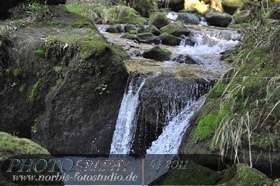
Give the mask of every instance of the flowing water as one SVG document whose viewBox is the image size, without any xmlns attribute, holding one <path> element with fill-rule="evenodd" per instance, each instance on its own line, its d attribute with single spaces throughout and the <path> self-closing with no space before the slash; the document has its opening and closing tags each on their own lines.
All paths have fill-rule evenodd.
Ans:
<svg viewBox="0 0 280 186">
<path fill-rule="evenodd" d="M 127 92 L 124 94 L 119 112 L 116 124 L 115 130 L 112 141 L 111 146 L 110 154 L 128 154 L 131 148 L 136 129 L 137 113 L 136 115 L 137 108 L 139 104 L 139 93 L 143 86 L 145 82 L 145 79 L 141 80 L 140 81 L 140 85 L 134 85 L 135 81 L 137 82 L 137 77 L 133 76 L 131 81 L 129 84 Z"/>
<path fill-rule="evenodd" d="M 201 19 L 200 25 L 190 25 L 187 27 L 191 30 L 191 34 L 188 38 L 194 42 L 193 47 L 187 44 L 187 40 L 183 38 L 179 46 L 169 46 L 161 45 L 172 52 L 172 56 L 169 61 L 159 62 L 144 59 L 140 56 L 132 56 L 133 60 L 125 62 L 126 68 L 130 72 L 130 76 L 119 111 L 114 134 L 112 139 L 110 155 L 125 154 L 131 154 L 133 143 L 136 138 L 139 118 L 144 118 L 146 115 L 141 115 L 140 106 L 143 101 L 141 97 L 141 92 L 147 88 L 146 83 L 156 76 L 165 75 L 169 75 L 183 80 L 187 76 L 199 79 L 204 79 L 207 85 L 196 84 L 196 86 L 192 86 L 190 91 L 192 95 L 187 101 L 182 101 L 183 105 L 172 107 L 176 102 L 170 98 L 170 103 L 169 111 L 157 110 L 155 122 L 156 124 L 156 134 L 160 129 L 159 122 L 162 117 L 166 117 L 165 123 L 161 125 L 162 131 L 154 139 L 149 147 L 145 149 L 145 155 L 156 154 L 177 154 L 183 137 L 189 126 L 189 122 L 194 113 L 202 107 L 205 101 L 205 97 L 201 93 L 201 89 L 205 89 L 204 93 L 211 89 L 211 81 L 217 79 L 226 71 L 230 68 L 230 65 L 220 60 L 220 53 L 228 49 L 237 45 L 241 36 L 238 31 L 229 29 L 222 29 L 210 27 L 205 27 L 206 23 Z M 130 54 L 136 51 L 141 53 L 145 50 L 151 48 L 155 45 L 144 44 L 121 38 L 121 34 L 113 34 L 104 32 L 106 26 L 100 24 L 98 27 L 101 33 L 106 37 L 109 42 L 116 44 L 122 47 Z M 197 63 L 195 64 L 181 64 L 176 61 L 176 57 L 180 55 L 190 55 Z M 149 183 L 167 171 L 152 173 L 147 170 L 148 179 L 144 183 Z M 141 171 L 141 158 L 129 159 L 139 166 L 132 167 L 133 172 Z M 169 18 L 176 20 L 177 14 L 168 14 Z M 173 113 L 168 116 L 161 116 L 162 113 Z M 88 161 L 85 163 L 84 167 L 88 167 Z"/>
</svg>

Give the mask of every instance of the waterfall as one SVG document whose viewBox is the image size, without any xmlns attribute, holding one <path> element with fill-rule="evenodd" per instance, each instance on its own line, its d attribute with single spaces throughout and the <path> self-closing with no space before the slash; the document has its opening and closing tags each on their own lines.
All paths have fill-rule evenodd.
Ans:
<svg viewBox="0 0 280 186">
<path fill-rule="evenodd" d="M 152 141 L 152 146 L 145 152 L 148 154 L 177 154 L 183 136 L 187 129 L 189 125 L 189 121 L 195 112 L 199 110 L 201 108 L 205 101 L 205 97 L 203 97 L 196 101 L 191 102 L 183 109 L 184 110 L 171 120 L 163 130 L 162 134 L 158 137 L 158 139 L 153 142 Z"/>
<path fill-rule="evenodd" d="M 124 94 L 118 115 L 118 116 L 114 133 L 112 141 L 111 146 L 110 154 L 128 154 L 131 148 L 135 133 L 137 125 L 136 126 L 137 116 L 136 112 L 139 104 L 139 93 L 143 86 L 145 82 L 145 79 L 143 80 L 140 78 L 141 83 L 137 85 L 137 78 L 133 76 L 132 75 L 132 79 L 130 82 L 126 92 Z"/>
</svg>

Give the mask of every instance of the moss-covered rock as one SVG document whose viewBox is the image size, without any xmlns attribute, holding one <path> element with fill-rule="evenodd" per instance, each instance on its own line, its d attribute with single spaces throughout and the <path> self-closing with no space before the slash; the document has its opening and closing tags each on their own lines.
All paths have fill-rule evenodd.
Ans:
<svg viewBox="0 0 280 186">
<path fill-rule="evenodd" d="M 159 29 L 164 26 L 168 25 L 170 22 L 170 21 L 163 13 L 159 12 L 158 12 L 154 14 L 150 17 L 149 22 L 150 25 L 154 25 L 155 27 Z"/>
<path fill-rule="evenodd" d="M 26 23 L 18 26 L 16 30 L 10 30 L 5 38 L 1 38 L 1 42 L 5 42 L 5 47 L 0 47 L 4 54 L 1 62 L 4 73 L 0 80 L 1 103 L 0 108 L 0 127 L 3 132 L 15 133 L 20 137 L 33 138 L 52 153 L 109 153 L 115 123 L 128 76 L 122 61 L 129 58 L 128 54 L 120 47 L 110 44 L 87 18 L 71 13 L 63 6 L 49 6 L 53 16 L 40 21 Z M 12 70 L 20 67 L 20 72 Z M 16 22 L 24 22 L 25 19 Z M 8 89 L 4 87 L 12 87 Z"/>
<path fill-rule="evenodd" d="M 152 48 L 144 51 L 143 56 L 145 58 L 153 59 L 158 61 L 162 61 L 169 60 L 171 55 L 171 52 L 166 49 L 163 48 L 158 46 L 156 46 Z"/>
<path fill-rule="evenodd" d="M 189 29 L 186 28 L 182 22 L 178 21 L 177 22 L 171 23 L 161 28 L 160 30 L 163 34 L 165 32 L 174 36 L 179 36 L 184 35 L 188 36 L 190 32 Z"/>
<path fill-rule="evenodd" d="M 248 165 L 244 164 L 237 164 L 237 170 L 236 174 L 234 178 L 229 180 L 229 181 L 218 185 L 227 186 L 234 186 L 238 185 L 242 186 L 253 185 L 270 185 L 274 182 L 266 176 L 266 175 L 259 171 L 253 168 L 250 168 Z"/>
<path fill-rule="evenodd" d="M 127 24 L 135 24 L 142 25 L 148 21 L 140 15 L 135 9 L 125 6 L 114 6 L 105 11 L 104 14 L 105 12 L 104 18 L 103 18 L 105 23 L 110 24 L 120 23 Z"/>
<path fill-rule="evenodd" d="M 159 36 L 161 38 L 162 42 L 162 44 L 174 46 L 175 45 L 179 45 L 181 41 L 181 38 L 177 37 L 174 36 L 165 32 L 163 33 Z"/>
<path fill-rule="evenodd" d="M 48 151 L 29 139 L 16 137 L 4 132 L 0 132 L 0 167 L 1 171 L 9 170 L 7 166 L 6 168 L 6 163 L 4 166 L 4 162 L 8 160 L 7 165 L 8 167 L 10 164 L 9 158 L 12 158 L 17 156 L 23 158 L 23 154 L 26 157 L 31 158 L 35 156 L 33 155 L 39 155 L 40 158 L 45 157 L 52 158 L 52 157 Z M 0 174 L 0 184 L 2 185 L 9 186 L 13 186 L 18 185 L 14 183 L 10 181 L 13 181 L 9 179 L 6 176 L 2 175 L 6 173 L 7 172 L 3 172 L 3 174 Z M 62 185 L 64 185 L 60 182 L 58 181 L 54 182 L 49 182 L 49 184 Z M 45 185 L 45 184 L 38 182 L 37 181 L 36 185 Z M 30 182 L 24 181 L 25 185 L 31 184 Z M 41 175 L 47 174 L 49 173 L 42 172 Z M 39 169 L 39 165 L 37 168 Z"/>
<path fill-rule="evenodd" d="M 157 36 L 158 36 L 162 33 L 153 25 L 149 25 L 145 30 L 145 32 L 149 32 Z"/>
<path fill-rule="evenodd" d="M 231 15 L 230 15 L 227 13 L 219 12 L 213 9 L 211 9 L 206 12 L 205 17 L 206 20 L 209 25 L 214 26 L 226 27 L 230 24 L 231 20 L 232 20 Z"/>
</svg>

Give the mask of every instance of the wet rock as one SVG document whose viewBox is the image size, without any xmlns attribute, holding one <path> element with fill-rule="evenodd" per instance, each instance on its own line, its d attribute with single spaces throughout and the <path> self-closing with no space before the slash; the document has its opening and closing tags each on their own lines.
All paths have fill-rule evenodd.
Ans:
<svg viewBox="0 0 280 186">
<path fill-rule="evenodd" d="M 155 44 L 159 44 L 161 41 L 159 37 L 152 34 L 153 33 L 145 32 L 146 33 L 132 34 L 126 34 L 121 37 L 124 38 L 134 40 L 141 43 L 146 43 L 150 44 L 154 43 Z"/>
<path fill-rule="evenodd" d="M 155 27 L 159 29 L 164 26 L 168 25 L 170 22 L 170 20 L 162 13 L 158 12 L 154 14 L 150 17 L 150 19 L 149 24 L 152 25 L 156 26 Z"/>
<path fill-rule="evenodd" d="M 177 45 L 179 45 L 181 41 L 181 38 L 177 37 L 174 36 L 165 32 L 163 33 L 159 36 L 161 38 L 162 42 L 162 44 L 174 46 Z"/>
<path fill-rule="evenodd" d="M 121 33 L 122 31 L 122 26 L 119 24 L 115 24 L 117 25 L 111 25 L 104 31 L 111 33 Z"/>
<path fill-rule="evenodd" d="M 161 28 L 160 30 L 163 34 L 165 32 L 174 36 L 178 36 L 176 37 L 183 35 L 188 36 L 190 34 L 190 30 L 185 27 L 183 23 L 178 21 L 178 22 L 171 23 Z"/>
<path fill-rule="evenodd" d="M 198 25 L 200 21 L 198 17 L 196 15 L 189 13 L 179 13 L 178 16 L 177 20 L 184 22 L 186 24 L 191 24 Z"/>
<path fill-rule="evenodd" d="M 212 26 L 227 27 L 230 23 L 232 19 L 230 15 L 226 13 L 219 12 L 212 9 L 210 10 L 206 13 L 205 18 L 208 24 Z"/>
<path fill-rule="evenodd" d="M 200 79 L 195 77 L 181 76 L 177 76 L 176 74 L 166 74 L 162 73 L 164 74 L 147 79 L 140 93 L 140 104 L 138 109 L 139 113 L 142 117 L 138 118 L 137 126 L 137 130 L 135 135 L 135 139 L 132 148 L 134 153 L 139 154 L 145 154 L 146 149 L 150 147 L 152 142 L 157 139 L 160 134 L 161 134 L 163 129 L 171 119 L 181 112 L 184 107 L 192 100 L 196 100 L 198 98 L 203 94 L 209 91 L 213 82 L 204 79 Z"/>
<path fill-rule="evenodd" d="M 144 51 L 143 56 L 144 58 L 153 59 L 158 61 L 162 61 L 169 60 L 171 55 L 171 52 L 166 49 L 163 48 L 158 46 L 156 46 L 148 50 L 146 50 Z"/>
<path fill-rule="evenodd" d="M 187 55 L 180 54 L 180 55 L 175 58 L 175 61 L 179 63 L 192 64 L 200 64 L 200 63 L 193 59 L 191 56 Z"/>
<path fill-rule="evenodd" d="M 137 33 L 137 31 L 138 27 L 136 25 L 132 24 L 126 24 L 124 27 L 124 31 L 130 33 Z"/>
</svg>

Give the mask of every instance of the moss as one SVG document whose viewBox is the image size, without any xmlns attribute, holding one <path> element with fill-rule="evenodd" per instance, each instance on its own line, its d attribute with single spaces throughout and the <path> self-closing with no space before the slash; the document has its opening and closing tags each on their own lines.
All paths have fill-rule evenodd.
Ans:
<svg viewBox="0 0 280 186">
<path fill-rule="evenodd" d="M 102 41 L 92 40 L 94 41 L 86 41 L 81 43 L 81 49 L 80 47 L 82 57 L 86 59 L 86 58 L 91 57 L 98 57 L 102 55 L 106 50 L 110 49 L 109 43 Z"/>
<path fill-rule="evenodd" d="M 37 144 L 28 139 L 22 138 L 18 138 L 13 136 L 9 134 L 4 132 L 0 132 L 0 160 L 4 160 L 11 156 L 13 156 L 16 154 L 49 154 L 49 152 L 45 149 L 44 149 Z"/>
<path fill-rule="evenodd" d="M 36 50 L 35 49 L 35 54 L 39 55 L 40 56 L 45 56 L 46 54 L 46 50 L 40 48 Z"/>
<path fill-rule="evenodd" d="M 105 18 L 106 23 L 114 24 L 114 23 L 133 24 L 142 25 L 148 22 L 147 21 L 147 20 L 141 16 L 140 16 L 138 12 L 133 9 L 129 7 L 123 6 L 115 6 L 107 10 L 104 20 Z"/>
<path fill-rule="evenodd" d="M 72 27 L 77 28 L 94 28 L 94 27 L 93 23 L 89 20 L 84 18 L 85 19 L 78 20 L 72 23 Z"/>
<path fill-rule="evenodd" d="M 23 93 L 26 89 L 26 84 L 24 84 L 19 87 L 19 92 Z"/>
<path fill-rule="evenodd" d="M 244 164 L 237 164 L 237 172 L 234 178 L 230 180 L 229 181 L 218 185 L 227 186 L 238 186 L 257 185 L 270 185 L 272 184 L 272 180 L 270 179 L 265 175 L 257 170 L 253 168 L 251 168 Z"/>
<path fill-rule="evenodd" d="M 39 81 L 37 82 L 33 85 L 33 86 L 30 94 L 28 98 L 29 103 L 30 102 L 34 102 L 38 97 L 39 91 L 39 83 L 40 85 Z"/>
<path fill-rule="evenodd" d="M 22 72 L 20 68 L 14 68 L 13 71 L 13 75 L 16 77 L 20 76 L 21 74 L 22 76 Z"/>
</svg>

